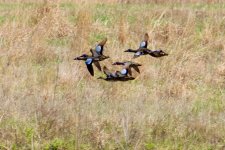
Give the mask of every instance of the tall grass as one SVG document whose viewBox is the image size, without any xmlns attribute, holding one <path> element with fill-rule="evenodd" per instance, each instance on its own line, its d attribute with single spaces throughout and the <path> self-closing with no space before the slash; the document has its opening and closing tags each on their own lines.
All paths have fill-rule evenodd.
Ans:
<svg viewBox="0 0 225 150">
<path fill-rule="evenodd" d="M 148 149 L 224 149 L 225 127 L 224 113 L 225 107 L 225 69 L 224 65 L 225 49 L 225 28 L 224 11 L 225 5 L 220 1 L 200 1 L 184 1 L 180 3 L 157 1 L 143 1 L 144 4 L 131 1 L 122 4 L 112 1 L 108 2 L 98 1 L 94 3 L 70 1 L 26 1 L 9 1 L 0 3 L 0 98 L 0 149 Z M 132 55 L 122 52 L 126 49 L 138 47 L 140 41 L 146 32 L 150 35 L 149 46 L 150 50 L 160 48 L 168 52 L 170 56 L 157 59 L 147 56 L 141 57 L 133 60 L 143 64 L 141 68 L 141 74 L 134 74 L 136 80 L 127 82 L 107 82 L 96 79 L 104 74 L 95 69 L 95 77 L 91 77 L 87 71 L 84 63 L 73 61 L 74 57 L 87 52 L 106 36 L 108 39 L 104 53 L 112 58 L 100 63 L 115 71 L 121 68 L 110 65 L 112 62 L 122 60 L 131 60 Z"/>
</svg>

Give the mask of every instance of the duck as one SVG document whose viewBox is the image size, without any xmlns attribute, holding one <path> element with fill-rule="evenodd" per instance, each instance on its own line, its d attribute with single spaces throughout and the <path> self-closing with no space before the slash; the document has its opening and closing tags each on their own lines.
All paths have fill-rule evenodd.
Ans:
<svg viewBox="0 0 225 150">
<path fill-rule="evenodd" d="M 142 55 L 146 55 L 150 53 L 152 51 L 146 47 L 148 47 L 148 43 L 149 37 L 148 33 L 145 33 L 144 38 L 141 42 L 138 49 L 134 50 L 135 49 L 128 49 L 123 52 L 130 52 L 135 53 L 133 58 L 136 58 Z"/>
<path fill-rule="evenodd" d="M 97 67 L 99 71 L 102 71 L 101 66 L 99 62 L 100 61 L 102 61 L 111 57 L 103 55 L 104 46 L 107 40 L 107 38 L 105 38 L 105 39 L 101 41 L 101 42 L 96 45 L 95 49 L 90 48 L 91 55 L 85 54 L 81 54 L 83 55 L 74 58 L 74 60 L 84 60 L 88 70 L 91 75 L 94 76 L 94 70 L 92 64 L 93 62 L 96 67 Z"/>
<path fill-rule="evenodd" d="M 103 67 L 103 71 L 106 76 L 106 78 L 100 77 L 97 79 L 102 79 L 108 81 L 124 81 L 133 80 L 136 78 L 129 76 L 128 75 L 128 69 L 125 69 L 125 68 L 120 71 L 110 72 L 108 68 L 105 66 Z"/>
<path fill-rule="evenodd" d="M 104 61 L 102 60 L 106 59 L 110 57 L 107 57 L 96 55 L 91 54 L 93 55 L 83 54 L 81 56 L 73 58 L 75 59 L 73 60 L 81 60 L 85 61 L 85 63 L 89 72 L 93 77 L 94 75 L 94 70 L 92 65 L 94 62 L 94 65 L 99 69 L 97 70 L 102 71 L 101 66 L 99 62 L 100 61 Z M 89 50 L 92 51 L 92 49 Z"/>
<path fill-rule="evenodd" d="M 159 57 L 168 56 L 169 54 L 160 49 L 159 50 L 155 50 L 150 52 L 149 55 L 151 55 L 153 57 Z"/>
<path fill-rule="evenodd" d="M 134 53 L 133 59 L 134 58 L 136 58 L 143 55 L 147 55 L 151 53 L 153 51 L 147 48 L 139 48 L 136 50 L 130 49 L 123 51 L 126 52 L 130 52 Z"/>
<path fill-rule="evenodd" d="M 139 73 L 140 73 L 140 71 L 138 67 L 143 65 L 140 64 L 135 62 L 129 61 L 125 61 L 123 62 L 116 62 L 111 65 L 123 65 L 123 68 L 128 70 L 128 73 L 131 77 L 132 75 L 131 68 L 132 68 Z"/>
</svg>

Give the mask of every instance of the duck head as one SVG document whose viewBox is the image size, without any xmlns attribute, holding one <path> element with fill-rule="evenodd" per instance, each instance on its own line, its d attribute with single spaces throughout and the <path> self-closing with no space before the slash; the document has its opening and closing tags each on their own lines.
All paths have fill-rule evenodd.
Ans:
<svg viewBox="0 0 225 150">
<path fill-rule="evenodd" d="M 130 49 L 128 49 L 123 52 L 135 52 L 137 51 Z"/>
<path fill-rule="evenodd" d="M 157 53 L 161 56 L 167 56 L 168 54 L 164 52 L 164 51 L 160 49 L 161 50 L 156 50 Z"/>
</svg>

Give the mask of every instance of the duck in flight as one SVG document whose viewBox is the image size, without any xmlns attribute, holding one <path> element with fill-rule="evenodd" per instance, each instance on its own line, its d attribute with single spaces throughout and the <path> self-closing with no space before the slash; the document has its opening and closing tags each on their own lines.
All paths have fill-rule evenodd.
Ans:
<svg viewBox="0 0 225 150">
<path fill-rule="evenodd" d="M 104 40 L 99 43 L 98 44 L 95 48 L 96 49 L 90 49 L 91 55 L 85 54 L 82 55 L 78 57 L 74 58 L 74 60 L 84 60 L 88 70 L 91 75 L 94 76 L 94 70 L 92 64 L 93 62 L 94 64 L 98 69 L 100 71 L 102 70 L 99 61 L 102 61 L 110 57 L 108 56 L 103 55 L 104 46 L 107 40 L 107 38 L 104 39 Z"/>
<path fill-rule="evenodd" d="M 128 73 L 131 77 L 132 75 L 132 73 L 131 68 L 132 68 L 139 73 L 140 73 L 140 71 L 138 67 L 142 65 L 141 64 L 130 61 L 126 61 L 122 62 L 116 62 L 111 65 L 123 65 L 123 69 L 127 69 L 128 71 Z"/>
<path fill-rule="evenodd" d="M 154 51 L 147 48 L 148 44 L 149 37 L 147 33 L 145 33 L 144 38 L 144 39 L 140 44 L 139 48 L 135 50 L 131 49 L 126 50 L 123 52 L 130 52 L 134 53 L 133 59 L 134 58 L 136 58 L 143 55 L 151 55 L 153 57 L 158 57 L 167 56 L 168 54 L 161 50 L 154 50 Z"/>
<path fill-rule="evenodd" d="M 146 47 L 148 47 L 148 43 L 149 37 L 148 33 L 145 33 L 144 38 L 141 42 L 139 48 L 135 50 L 134 49 L 130 49 L 123 51 L 126 52 L 130 52 L 134 53 L 134 57 L 132 58 L 136 58 L 142 55 L 146 55 L 150 53 L 152 51 Z"/>
<path fill-rule="evenodd" d="M 104 66 L 103 69 L 103 71 L 106 76 L 106 78 L 99 77 L 98 79 L 102 79 L 108 81 L 124 81 L 133 80 L 136 78 L 129 76 L 128 75 L 128 70 L 126 69 L 125 68 L 120 71 L 110 72 L 108 68 Z"/>
</svg>

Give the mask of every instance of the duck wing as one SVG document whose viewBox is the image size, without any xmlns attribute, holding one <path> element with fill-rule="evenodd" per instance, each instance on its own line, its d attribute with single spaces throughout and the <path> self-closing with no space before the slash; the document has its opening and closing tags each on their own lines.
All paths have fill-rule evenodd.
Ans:
<svg viewBox="0 0 225 150">
<path fill-rule="evenodd" d="M 134 65 L 131 67 L 135 69 L 134 70 L 138 72 L 139 74 L 140 72 L 140 71 L 138 67 L 139 66 Z"/>
<path fill-rule="evenodd" d="M 131 76 L 132 76 L 131 65 L 132 67 L 132 62 L 131 61 L 128 61 L 123 63 L 124 65 L 124 69 L 126 69 L 128 74 Z"/>
<path fill-rule="evenodd" d="M 97 61 L 95 61 L 93 62 L 96 67 L 97 67 L 99 71 L 101 71 L 101 67 L 99 62 Z"/>
<path fill-rule="evenodd" d="M 97 50 L 90 49 L 91 54 L 92 52 L 92 57 L 98 57 L 100 55 L 95 51 Z"/>
<path fill-rule="evenodd" d="M 148 41 L 149 37 L 148 33 L 145 33 L 144 38 L 144 39 L 140 44 L 139 48 L 147 48 L 148 44 Z"/>
<path fill-rule="evenodd" d="M 93 61 L 93 59 L 92 58 L 88 58 L 85 62 L 86 65 L 89 72 L 93 77 L 94 75 L 94 70 L 92 65 Z"/>
<path fill-rule="evenodd" d="M 132 72 L 130 66 L 129 68 L 127 68 L 128 73 L 131 77 L 132 76 Z"/>
<path fill-rule="evenodd" d="M 104 46 L 107 41 L 107 38 L 106 38 L 99 43 L 98 44 L 95 49 L 97 53 L 97 54 L 102 55 L 103 55 Z"/>
<path fill-rule="evenodd" d="M 111 73 L 105 65 L 103 68 L 103 72 L 108 76 L 112 75 L 111 74 Z"/>
</svg>

